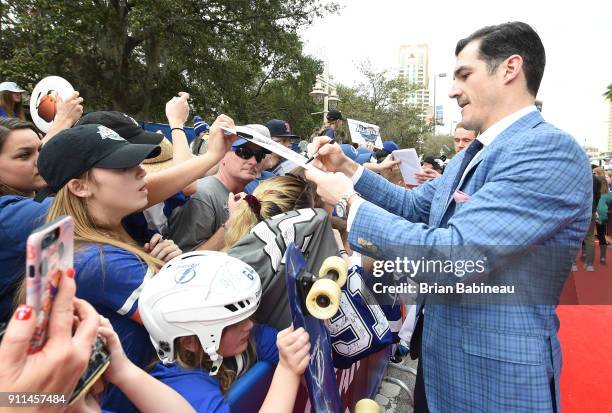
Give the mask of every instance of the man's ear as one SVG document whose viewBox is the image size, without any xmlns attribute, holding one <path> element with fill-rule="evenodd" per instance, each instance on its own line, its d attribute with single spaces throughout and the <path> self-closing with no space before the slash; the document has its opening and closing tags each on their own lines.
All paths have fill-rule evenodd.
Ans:
<svg viewBox="0 0 612 413">
<path fill-rule="evenodd" d="M 523 72 L 523 58 L 519 55 L 512 55 L 505 60 L 500 66 L 505 84 L 507 84 L 513 81 Z"/>
<path fill-rule="evenodd" d="M 76 196 L 82 198 L 87 198 L 92 196 L 92 192 L 91 192 L 89 183 L 82 179 L 71 179 L 66 185 L 69 191 Z"/>
</svg>

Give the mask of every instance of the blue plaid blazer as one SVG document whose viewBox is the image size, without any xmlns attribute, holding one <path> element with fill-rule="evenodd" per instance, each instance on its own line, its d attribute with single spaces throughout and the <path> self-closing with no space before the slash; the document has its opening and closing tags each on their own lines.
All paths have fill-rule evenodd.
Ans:
<svg viewBox="0 0 612 413">
<path fill-rule="evenodd" d="M 358 209 L 350 230 L 349 241 L 354 250 L 378 259 L 391 259 L 411 252 L 410 246 L 546 246 L 563 245 L 578 249 L 591 219 L 592 181 L 588 158 L 573 137 L 545 122 L 539 112 L 531 112 L 512 124 L 484 148 L 460 185 L 461 191 L 471 196 L 468 201 L 457 205 L 449 201 L 452 183 L 460 167 L 465 151 L 455 156 L 448 165 L 444 175 L 413 190 L 406 190 L 365 169 L 355 188 L 367 200 Z M 428 406 L 431 412 L 541 412 L 560 411 L 559 382 L 561 367 L 561 349 L 557 334 L 559 322 L 555 312 L 556 305 L 500 305 L 430 304 L 426 303 L 421 355 Z M 509 257 L 510 262 L 521 257 Z"/>
</svg>

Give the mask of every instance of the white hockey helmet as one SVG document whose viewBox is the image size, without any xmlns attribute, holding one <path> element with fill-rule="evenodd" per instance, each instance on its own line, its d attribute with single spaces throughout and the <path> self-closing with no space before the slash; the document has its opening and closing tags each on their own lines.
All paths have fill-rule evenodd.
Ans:
<svg viewBox="0 0 612 413">
<path fill-rule="evenodd" d="M 254 269 L 240 260 L 221 252 L 207 251 L 197 251 L 183 254 L 166 263 L 157 274 L 145 283 L 139 298 L 139 313 L 159 357 L 163 363 L 172 363 L 175 359 L 174 343 L 176 338 L 194 335 L 198 337 L 202 347 L 214 363 L 209 374 L 216 375 L 223 358 L 217 353 L 224 327 L 235 324 L 251 316 L 259 306 L 261 294 L 261 281 Z"/>
</svg>

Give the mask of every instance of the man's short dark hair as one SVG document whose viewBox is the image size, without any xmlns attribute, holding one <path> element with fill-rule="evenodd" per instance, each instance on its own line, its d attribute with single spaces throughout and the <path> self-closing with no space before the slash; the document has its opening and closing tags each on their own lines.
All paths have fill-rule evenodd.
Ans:
<svg viewBox="0 0 612 413">
<path fill-rule="evenodd" d="M 510 56 L 515 54 L 521 56 L 523 60 L 523 68 L 526 78 L 528 91 L 535 97 L 537 93 L 542 79 L 546 61 L 544 47 L 539 36 L 531 26 L 522 22 L 510 22 L 503 24 L 485 27 L 478 30 L 466 38 L 459 40 L 456 46 L 455 53 L 456 57 L 463 50 L 466 45 L 473 41 L 480 40 L 479 51 L 479 57 L 486 62 L 489 72 L 495 71 L 501 62 Z"/>
</svg>

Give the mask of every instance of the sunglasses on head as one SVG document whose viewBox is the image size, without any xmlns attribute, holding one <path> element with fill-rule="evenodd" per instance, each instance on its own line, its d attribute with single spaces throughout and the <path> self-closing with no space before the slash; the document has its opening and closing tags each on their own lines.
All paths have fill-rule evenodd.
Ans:
<svg viewBox="0 0 612 413">
<path fill-rule="evenodd" d="M 257 151 L 252 149 L 245 146 L 240 146 L 236 148 L 232 148 L 232 151 L 239 157 L 245 160 L 247 160 L 254 156 L 257 162 L 258 163 L 262 161 L 266 156 L 266 152 L 262 150 Z"/>
</svg>

